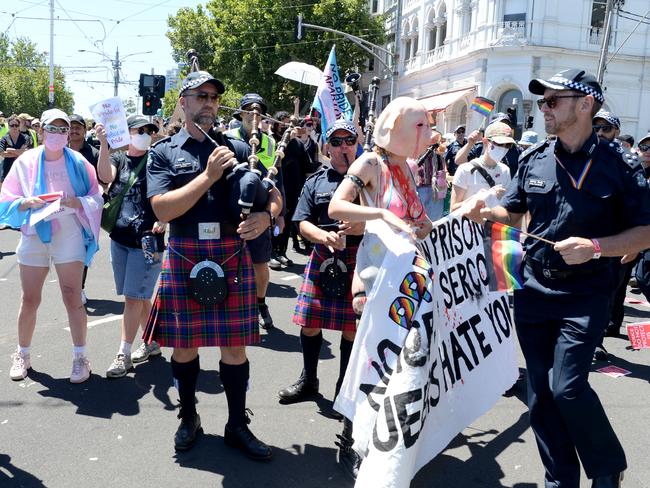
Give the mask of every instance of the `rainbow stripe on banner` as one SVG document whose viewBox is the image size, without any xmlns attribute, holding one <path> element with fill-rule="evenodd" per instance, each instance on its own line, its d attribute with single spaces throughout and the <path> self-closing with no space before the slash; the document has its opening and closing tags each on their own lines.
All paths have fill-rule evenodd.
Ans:
<svg viewBox="0 0 650 488">
<path fill-rule="evenodd" d="M 476 97 L 472 102 L 470 108 L 476 112 L 477 112 L 485 117 L 489 116 L 492 111 L 493 111 L 496 104 L 495 102 L 489 99 L 482 97 Z"/>
<path fill-rule="evenodd" d="M 521 266 L 523 258 L 523 248 L 520 241 L 521 231 L 513 227 L 504 224 L 488 221 L 485 225 L 484 244 L 489 282 L 489 288 L 493 291 L 509 291 L 523 288 L 523 278 L 521 274 Z"/>
</svg>

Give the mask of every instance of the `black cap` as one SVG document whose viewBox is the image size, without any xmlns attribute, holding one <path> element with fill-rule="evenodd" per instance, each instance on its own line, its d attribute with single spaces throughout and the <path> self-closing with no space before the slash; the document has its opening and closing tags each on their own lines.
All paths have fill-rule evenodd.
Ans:
<svg viewBox="0 0 650 488">
<path fill-rule="evenodd" d="M 261 105 L 261 113 L 264 114 L 268 111 L 268 107 L 266 103 L 262 97 L 258 94 L 254 93 L 246 93 L 242 98 L 239 105 L 239 109 L 244 110 L 247 106 L 255 103 Z M 237 111 L 233 113 L 233 117 L 238 120 L 241 120 L 241 111 Z"/>
<path fill-rule="evenodd" d="M 69 117 L 70 123 L 77 123 L 81 125 L 85 128 L 87 127 L 85 119 L 81 116 L 77 114 L 74 114 Z"/>
<path fill-rule="evenodd" d="M 196 71 L 188 74 L 183 81 L 180 89 L 179 96 L 182 96 L 183 92 L 190 89 L 194 89 L 206 83 L 210 83 L 214 85 L 217 90 L 217 93 L 222 94 L 225 92 L 225 86 L 221 81 L 215 78 L 209 73 L 205 71 Z"/>
<path fill-rule="evenodd" d="M 158 133 L 158 126 L 152 123 L 145 117 L 141 115 L 132 115 L 127 118 L 127 125 L 129 129 L 136 128 L 144 127 L 148 127 L 152 131 Z"/>
<path fill-rule="evenodd" d="M 587 95 L 592 95 L 599 103 L 604 103 L 604 97 L 602 89 L 595 76 L 583 70 L 575 69 L 570 69 L 559 72 L 547 80 L 539 79 L 532 80 L 529 84 L 529 91 L 534 94 L 543 96 L 545 89 L 564 90 L 573 90 L 581 92 Z"/>
<path fill-rule="evenodd" d="M 460 125 L 455 128 L 454 133 L 458 133 L 461 129 L 464 131 L 466 131 L 466 126 L 464 125 Z"/>
</svg>

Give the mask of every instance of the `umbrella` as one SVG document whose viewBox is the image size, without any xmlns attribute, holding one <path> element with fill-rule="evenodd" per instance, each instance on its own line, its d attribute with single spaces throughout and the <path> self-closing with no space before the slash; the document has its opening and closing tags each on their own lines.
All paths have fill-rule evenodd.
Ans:
<svg viewBox="0 0 650 488">
<path fill-rule="evenodd" d="M 276 74 L 290 80 L 296 81 L 303 84 L 318 86 L 318 85 L 323 74 L 320 69 L 312 65 L 300 62 L 293 61 L 283 65 L 274 72 Z"/>
</svg>

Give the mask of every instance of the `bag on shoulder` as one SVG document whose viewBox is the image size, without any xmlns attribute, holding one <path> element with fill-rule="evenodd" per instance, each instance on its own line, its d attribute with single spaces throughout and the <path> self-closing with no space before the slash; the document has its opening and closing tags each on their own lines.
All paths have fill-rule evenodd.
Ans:
<svg viewBox="0 0 650 488">
<path fill-rule="evenodd" d="M 128 182 L 118 194 L 104 203 L 101 220 L 101 228 L 110 234 L 113 230 L 115 226 L 120 213 L 122 203 L 126 193 L 130 190 L 143 167 L 146 160 L 147 154 L 145 154 L 137 167 L 130 175 Z"/>
</svg>

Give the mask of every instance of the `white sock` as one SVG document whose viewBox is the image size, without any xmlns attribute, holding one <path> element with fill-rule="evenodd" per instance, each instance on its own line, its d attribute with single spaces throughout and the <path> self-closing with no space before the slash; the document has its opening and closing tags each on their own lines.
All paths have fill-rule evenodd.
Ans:
<svg viewBox="0 0 650 488">
<path fill-rule="evenodd" d="M 132 344 L 122 340 L 120 344 L 120 348 L 119 349 L 118 354 L 123 354 L 126 356 L 130 356 L 131 352 Z"/>
<path fill-rule="evenodd" d="M 23 355 L 29 355 L 30 353 L 30 347 L 32 346 L 23 347 L 18 345 L 18 348 Z"/>
<path fill-rule="evenodd" d="M 86 356 L 86 347 L 85 345 L 83 346 L 73 346 L 73 356 L 76 358 L 83 356 Z"/>
</svg>

